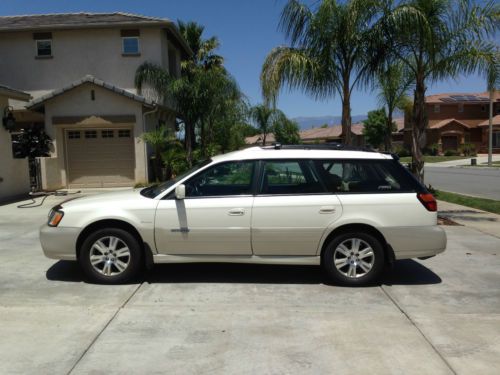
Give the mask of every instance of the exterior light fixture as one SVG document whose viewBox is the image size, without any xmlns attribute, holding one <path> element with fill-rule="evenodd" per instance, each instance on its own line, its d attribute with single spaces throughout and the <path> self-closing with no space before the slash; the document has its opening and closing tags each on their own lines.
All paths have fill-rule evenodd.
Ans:
<svg viewBox="0 0 500 375">
<path fill-rule="evenodd" d="M 9 106 L 5 107 L 3 116 L 2 121 L 4 127 L 7 131 L 11 132 L 14 130 L 16 123 L 13 112 L 13 108 L 14 107 Z"/>
</svg>

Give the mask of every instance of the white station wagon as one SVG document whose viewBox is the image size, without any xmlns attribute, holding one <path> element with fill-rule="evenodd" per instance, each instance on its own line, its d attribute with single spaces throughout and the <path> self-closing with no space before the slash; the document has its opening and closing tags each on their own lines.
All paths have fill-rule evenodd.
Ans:
<svg viewBox="0 0 500 375">
<path fill-rule="evenodd" d="M 279 146 L 255 147 L 214 157 L 175 179 L 153 187 L 85 197 L 66 201 L 50 210 L 48 223 L 41 227 L 40 238 L 45 256 L 56 259 L 77 260 L 91 281 L 103 283 L 123 283 L 131 280 L 145 267 L 158 263 L 221 262 L 302 265 L 321 265 L 331 279 L 345 285 L 360 285 L 375 281 L 381 274 L 385 265 L 399 259 L 432 257 L 446 249 L 446 234 L 437 224 L 437 205 L 433 196 L 391 155 L 374 152 L 343 149 L 326 146 Z"/>
</svg>

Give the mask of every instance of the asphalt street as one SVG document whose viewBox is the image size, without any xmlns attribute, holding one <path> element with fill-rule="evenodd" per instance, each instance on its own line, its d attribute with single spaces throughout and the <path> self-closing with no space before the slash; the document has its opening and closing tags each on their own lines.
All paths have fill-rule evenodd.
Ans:
<svg viewBox="0 0 500 375">
<path fill-rule="evenodd" d="M 0 206 L 0 374 L 137 374 L 141 373 L 196 374 L 438 374 L 497 374 L 500 367 L 500 344 L 498 330 L 500 323 L 500 239 L 464 226 L 447 226 L 448 247 L 446 252 L 426 261 L 414 260 L 398 261 L 393 270 L 387 270 L 380 285 L 361 288 L 344 288 L 329 284 L 318 267 L 307 267 L 217 264 L 158 265 L 138 283 L 114 286 L 86 284 L 76 263 L 48 259 L 43 256 L 38 239 L 38 226 L 46 220 L 47 209 L 64 198 L 50 197 L 41 208 L 18 209 L 15 204 Z"/>
<path fill-rule="evenodd" d="M 448 168 L 425 166 L 425 185 L 431 185 L 436 189 L 468 195 L 499 200 L 500 200 L 500 168 L 484 168 L 479 167 L 475 168 L 469 167 L 446 167 Z"/>
</svg>

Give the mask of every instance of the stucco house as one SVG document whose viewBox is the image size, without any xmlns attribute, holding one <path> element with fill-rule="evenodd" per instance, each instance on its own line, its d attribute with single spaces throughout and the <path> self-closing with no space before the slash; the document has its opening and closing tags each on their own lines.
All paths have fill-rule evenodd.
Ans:
<svg viewBox="0 0 500 375">
<path fill-rule="evenodd" d="M 29 94 L 0 84 L 0 108 L 2 119 L 0 126 L 0 203 L 9 199 L 29 192 L 30 188 L 30 183 L 28 165 L 27 159 L 14 159 L 12 151 L 12 145 L 11 134 L 5 127 L 3 123 L 8 118 L 10 113 L 9 100 L 16 100 L 25 103 L 31 99 Z"/>
<path fill-rule="evenodd" d="M 426 103 L 429 122 L 424 143 L 428 146 L 437 144 L 440 153 L 450 150 L 456 151 L 465 143 L 474 144 L 476 151 L 484 153 L 488 151 L 489 123 L 489 92 L 481 93 L 446 93 L 427 96 Z M 500 153 L 500 91 L 495 91 L 493 99 L 493 152 Z M 404 131 L 404 140 L 406 147 L 410 148 L 411 142 L 411 127 L 407 121 Z"/>
<path fill-rule="evenodd" d="M 141 135 L 161 123 L 174 126 L 176 115 L 172 105 L 165 101 L 161 102 L 147 89 L 141 96 L 135 91 L 134 78 L 137 67 L 146 61 L 161 65 L 173 76 L 180 76 L 180 62 L 192 52 L 171 20 L 122 13 L 75 13 L 0 17 L 0 82 L 22 90 L 33 97 L 29 104 L 11 100 L 19 130 L 28 126 L 42 126 L 54 142 L 50 157 L 41 159 L 42 189 L 132 186 L 149 180 L 149 155 L 151 151 L 141 139 Z"/>
</svg>

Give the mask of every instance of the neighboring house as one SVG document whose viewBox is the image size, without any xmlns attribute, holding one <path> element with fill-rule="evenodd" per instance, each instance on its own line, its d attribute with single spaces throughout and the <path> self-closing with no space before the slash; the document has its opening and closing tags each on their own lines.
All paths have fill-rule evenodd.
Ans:
<svg viewBox="0 0 500 375">
<path fill-rule="evenodd" d="M 14 159 L 12 151 L 12 140 L 10 132 L 6 130 L 3 123 L 9 112 L 9 99 L 26 102 L 30 99 L 30 95 L 24 92 L 19 91 L 0 84 L 0 108 L 2 120 L 0 124 L 0 202 L 3 202 L 11 198 L 28 193 L 30 189 L 30 184 L 28 164 L 27 159 Z"/>
<path fill-rule="evenodd" d="M 149 158 L 150 150 L 141 139 L 141 135 L 161 123 L 174 126 L 176 114 L 169 102 L 159 102 L 150 90 L 139 96 L 135 89 L 134 78 L 137 67 L 146 61 L 161 65 L 174 76 L 180 76 L 180 62 L 192 53 L 173 23 L 169 20 L 122 13 L 75 13 L 0 17 L 0 47 L 3 52 L 0 58 L 0 82 L 32 94 L 33 100 L 27 104 L 12 102 L 19 128 L 30 126 L 44 126 L 47 133 L 53 140 L 53 149 L 50 157 L 41 159 L 42 186 L 47 190 L 63 188 L 130 186 L 149 181 Z"/>
<path fill-rule="evenodd" d="M 341 143 L 342 128 L 340 124 L 327 127 L 317 127 L 300 131 L 299 135 L 302 143 L 307 144 L 330 143 Z M 362 123 L 356 123 L 351 125 L 351 135 L 353 139 L 353 144 L 357 146 L 363 146 L 365 143 L 363 134 L 364 124 Z M 397 131 L 393 132 L 392 137 L 394 143 L 402 143 L 402 133 L 404 126 L 404 118 L 398 118 L 393 120 L 396 125 Z M 262 135 L 257 135 L 245 138 L 246 145 L 262 145 Z M 270 145 L 274 143 L 275 141 L 274 135 L 271 133 L 266 136 L 266 144 Z"/>
<path fill-rule="evenodd" d="M 426 97 L 426 101 L 429 124 L 425 141 L 426 147 L 437 143 L 439 152 L 445 152 L 449 150 L 457 150 L 465 143 L 475 144 L 476 151 L 484 153 L 488 151 L 489 123 L 489 92 L 483 93 L 460 93 L 431 95 Z M 493 151 L 499 153 L 500 149 L 500 92 L 494 92 L 493 144 Z M 406 147 L 410 148 L 411 142 L 411 128 L 408 121 L 404 131 L 404 140 Z"/>
</svg>

